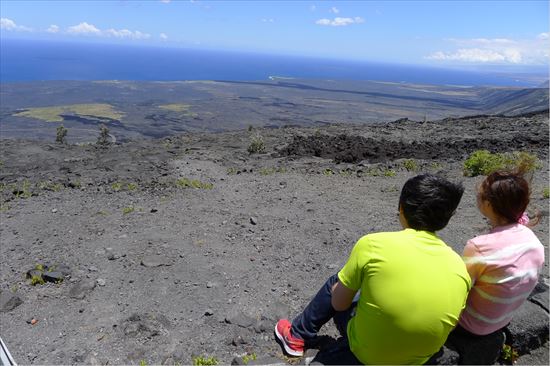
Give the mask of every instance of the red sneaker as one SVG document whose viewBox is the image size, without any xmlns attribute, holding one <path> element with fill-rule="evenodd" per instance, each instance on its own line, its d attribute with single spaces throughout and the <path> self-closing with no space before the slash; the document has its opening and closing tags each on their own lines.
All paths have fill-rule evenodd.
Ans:
<svg viewBox="0 0 550 366">
<path fill-rule="evenodd" d="M 304 341 L 291 335 L 291 323 L 286 319 L 282 319 L 277 322 L 275 329 L 275 334 L 282 344 L 286 353 L 292 356 L 303 356 L 304 350 Z"/>
</svg>

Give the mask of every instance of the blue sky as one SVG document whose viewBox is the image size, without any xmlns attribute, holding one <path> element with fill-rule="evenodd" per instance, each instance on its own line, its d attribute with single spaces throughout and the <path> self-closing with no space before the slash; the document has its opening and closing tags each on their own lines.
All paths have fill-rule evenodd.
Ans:
<svg viewBox="0 0 550 366">
<path fill-rule="evenodd" d="M 189 1 L 185 0 L 115 1 L 46 1 L 2 0 L 0 4 L 1 24 L 0 38 L 52 40 L 82 42 L 111 43 L 204 49 L 227 50 L 399 63 L 450 66 L 508 65 L 525 67 L 548 64 L 550 45 L 548 37 L 548 1 L 295 1 Z"/>
</svg>

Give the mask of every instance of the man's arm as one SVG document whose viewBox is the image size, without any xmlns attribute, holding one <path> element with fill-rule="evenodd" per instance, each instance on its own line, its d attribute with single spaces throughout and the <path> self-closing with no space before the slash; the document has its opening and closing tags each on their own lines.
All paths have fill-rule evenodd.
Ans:
<svg viewBox="0 0 550 366">
<path fill-rule="evenodd" d="M 348 309 L 351 305 L 354 297 L 358 290 L 353 290 L 346 287 L 339 280 L 332 286 L 332 294 L 331 303 L 333 308 L 337 311 L 343 311 Z"/>
</svg>

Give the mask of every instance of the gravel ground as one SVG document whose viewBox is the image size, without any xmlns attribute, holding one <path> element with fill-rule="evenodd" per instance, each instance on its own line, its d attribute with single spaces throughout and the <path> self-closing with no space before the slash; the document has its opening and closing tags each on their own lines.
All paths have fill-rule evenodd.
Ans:
<svg viewBox="0 0 550 366">
<path fill-rule="evenodd" d="M 0 289 L 24 301 L 10 311 L 0 312 L 1 335 L 20 364 L 128 364 L 193 363 L 193 357 L 214 356 L 221 363 L 229 363 L 237 356 L 273 357 L 287 363 L 271 332 L 277 317 L 296 315 L 323 282 L 343 265 L 354 243 L 367 232 L 398 230 L 397 202 L 402 184 L 420 171 L 437 173 L 463 183 L 467 190 L 455 216 L 439 236 L 460 253 L 467 239 L 486 231 L 488 226 L 475 207 L 475 189 L 482 177 L 463 177 L 462 162 L 469 152 L 483 147 L 496 151 L 527 150 L 540 156 L 544 166 L 533 175 L 530 214 L 538 213 L 543 221 L 533 229 L 548 251 L 548 199 L 542 193 L 548 186 L 548 114 L 513 118 L 482 117 L 422 123 L 404 121 L 378 126 L 330 126 L 317 129 L 297 128 L 271 129 L 215 134 L 191 134 L 159 140 L 141 140 L 103 148 L 92 146 L 60 146 L 41 142 L 3 140 L 1 181 L 2 185 Z M 62 282 L 31 286 L 25 274 L 39 264 L 68 274 Z M 548 349 L 544 347 L 518 360 L 522 364 L 548 364 Z M 252 135 L 262 134 L 267 153 L 250 155 L 246 150 Z M 419 171 L 405 170 L 403 159 L 414 159 Z M 337 335 L 333 325 L 322 331 L 332 339 Z M 547 263 L 541 281 L 549 282 Z"/>
</svg>

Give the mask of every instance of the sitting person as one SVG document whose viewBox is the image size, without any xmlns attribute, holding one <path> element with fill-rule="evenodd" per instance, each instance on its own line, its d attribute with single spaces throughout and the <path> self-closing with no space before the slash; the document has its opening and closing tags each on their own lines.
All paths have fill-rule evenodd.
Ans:
<svg viewBox="0 0 550 366">
<path fill-rule="evenodd" d="M 468 297 L 466 307 L 460 317 L 459 324 L 449 337 L 448 344 L 459 351 L 461 364 L 493 364 L 499 356 L 504 340 L 503 328 L 511 321 L 514 312 L 528 297 L 538 282 L 538 276 L 544 262 L 544 248 L 531 229 L 527 227 L 528 219 L 524 213 L 529 202 L 530 191 L 528 182 L 523 176 L 523 172 L 495 172 L 486 177 L 480 186 L 477 197 L 479 212 L 488 219 L 492 228 L 488 234 L 478 236 L 468 241 L 463 252 L 463 259 L 472 280 L 473 287 Z M 479 343 L 485 340 L 482 352 L 471 352 L 472 342 Z"/>
<path fill-rule="evenodd" d="M 424 174 L 409 179 L 402 188 L 399 200 L 399 217 L 403 231 L 375 233 L 362 237 L 355 245 L 345 265 L 338 274 L 329 278 L 303 312 L 294 319 L 292 323 L 285 319 L 279 320 L 275 327 L 275 335 L 289 355 L 300 356 L 315 338 L 320 328 L 332 318 L 341 334 L 348 339 L 349 348 L 358 362 L 368 364 L 422 364 L 438 351 L 457 322 L 465 303 L 470 285 L 470 279 L 462 259 L 434 233 L 447 225 L 462 197 L 464 188 L 435 175 Z"/>
</svg>

